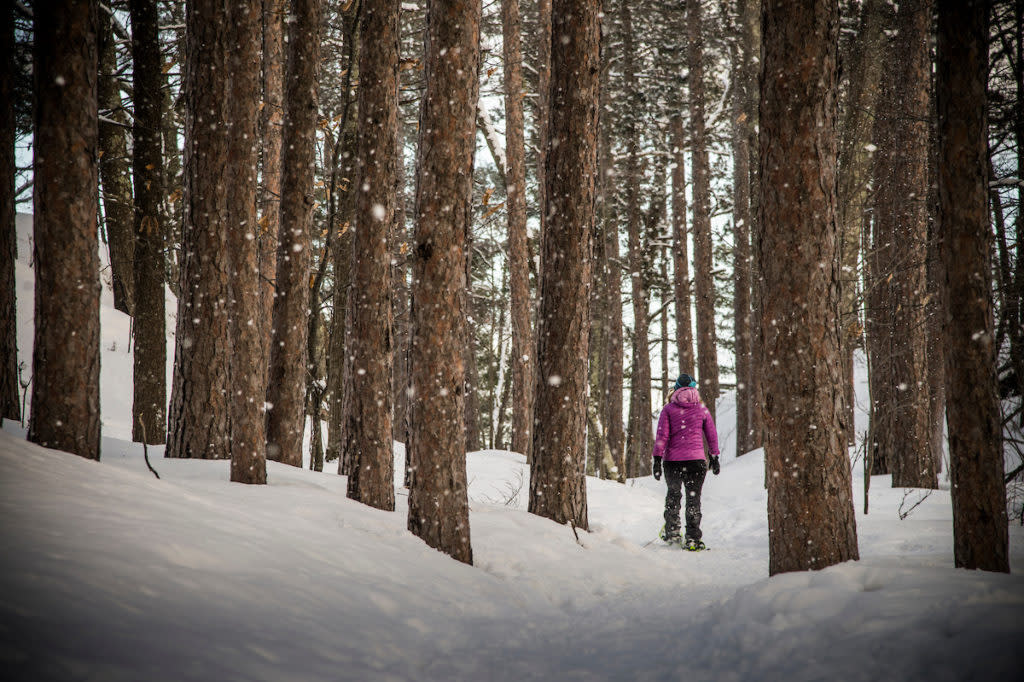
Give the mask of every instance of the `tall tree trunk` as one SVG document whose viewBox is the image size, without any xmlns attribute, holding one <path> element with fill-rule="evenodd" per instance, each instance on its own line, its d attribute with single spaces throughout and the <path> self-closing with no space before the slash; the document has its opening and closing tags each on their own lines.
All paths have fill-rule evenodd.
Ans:
<svg viewBox="0 0 1024 682">
<path fill-rule="evenodd" d="M 410 326 L 410 292 L 407 280 L 409 235 L 406 225 L 406 177 L 404 161 L 404 132 L 400 108 L 396 116 L 396 160 L 395 183 L 396 203 L 391 240 L 392 250 L 392 293 L 395 348 L 392 372 L 392 390 L 394 411 L 392 440 L 407 444 L 407 420 L 409 401 L 408 390 L 409 380 L 408 369 Z M 401 93 L 401 80 L 398 87 Z M 401 51 L 398 57 L 401 63 Z"/>
<path fill-rule="evenodd" d="M 269 367 L 273 321 L 273 315 L 282 190 L 282 138 L 284 114 L 285 20 L 290 8 L 288 0 L 263 0 L 262 13 L 262 97 L 260 107 L 261 176 L 259 206 L 260 215 L 258 233 L 260 286 L 260 336 L 264 343 L 263 362 Z"/>
<path fill-rule="evenodd" d="M 182 153 L 179 148 L 178 135 L 179 121 L 184 121 L 184 96 L 175 97 L 170 86 L 171 78 L 169 72 L 174 64 L 184 65 L 185 36 L 184 2 L 176 2 L 171 5 L 169 20 L 176 24 L 172 41 L 173 51 L 162 67 L 164 81 L 162 117 L 163 125 L 162 138 L 164 169 L 164 187 L 165 195 L 162 202 L 163 221 L 165 233 L 165 282 L 177 299 L 183 298 L 180 288 L 181 280 L 180 257 L 181 251 L 173 246 L 183 244 L 183 188 Z M 184 79 L 182 77 L 179 94 L 184 91 Z M 179 66 L 180 73 L 184 74 L 185 66 Z"/>
<path fill-rule="evenodd" d="M 856 39 L 850 41 L 850 51 L 844 58 L 844 70 L 848 75 L 847 95 L 839 133 L 838 183 L 839 209 L 841 230 L 842 294 L 843 362 L 849 444 L 855 443 L 854 418 L 854 348 L 863 343 L 864 336 L 859 312 L 863 305 L 858 288 L 864 218 L 870 207 L 870 187 L 872 164 L 871 142 L 873 113 L 877 99 L 882 68 L 886 53 L 882 42 L 886 13 L 882 11 L 882 0 L 865 0 L 861 6 Z"/>
<path fill-rule="evenodd" d="M 134 309 L 133 281 L 133 207 L 131 173 L 131 161 L 127 148 L 126 132 L 127 118 L 121 104 L 114 36 L 109 8 L 105 6 L 99 8 L 99 74 L 98 87 L 99 109 L 104 110 L 104 119 L 99 122 L 99 173 L 103 191 L 102 195 L 115 309 L 131 315 Z"/>
<path fill-rule="evenodd" d="M 526 225 L 526 185 L 522 66 L 521 62 L 519 0 L 502 0 L 504 79 L 506 122 L 506 179 L 511 323 L 512 335 L 512 450 L 528 455 L 532 437 L 533 351 L 534 347 L 531 323 L 531 307 L 529 283 L 529 266 L 530 254 Z"/>
<path fill-rule="evenodd" d="M 310 313 L 310 274 L 313 224 L 315 155 L 318 97 L 318 76 L 320 57 L 320 0 L 293 0 L 289 26 L 281 191 L 276 283 L 266 399 L 270 406 L 266 421 L 267 458 L 301 468 L 307 380 L 306 353 Z"/>
<path fill-rule="evenodd" d="M 761 138 L 760 262 L 764 278 L 761 336 L 762 365 L 773 369 L 764 376 L 770 574 L 815 569 L 858 558 L 850 465 L 846 451 L 840 360 L 839 230 L 836 212 L 836 118 L 838 10 L 833 1 L 821 0 L 809 8 L 781 0 L 764 0 L 762 11 L 764 41 L 760 114 Z"/>
<path fill-rule="evenodd" d="M 897 110 L 895 102 L 897 81 L 894 71 L 899 65 L 889 62 L 891 46 L 884 46 L 885 72 L 880 77 L 878 101 L 873 122 L 872 143 L 877 149 L 873 161 L 872 225 L 870 247 L 866 255 L 866 328 L 871 404 L 868 451 L 870 475 L 886 475 L 892 472 L 893 439 L 897 431 L 894 427 L 895 412 L 892 408 L 898 397 L 893 379 L 893 331 L 895 320 L 894 309 L 898 302 L 890 275 L 897 267 L 897 247 L 893 239 L 897 203 L 905 198 L 895 193 L 895 156 L 897 152 L 896 124 Z M 886 2 L 880 10 L 884 16 L 882 21 L 890 41 L 895 41 L 895 5 Z"/>
<path fill-rule="evenodd" d="M 750 205 L 749 194 L 750 187 L 748 118 L 745 111 L 747 100 L 750 51 L 745 29 L 748 0 L 739 0 L 738 44 L 733 54 L 732 139 L 733 171 L 733 222 L 734 320 L 736 383 L 736 454 L 741 455 L 752 449 L 750 444 L 751 382 L 751 286 Z"/>
<path fill-rule="evenodd" d="M 189 0 L 186 13 L 186 53 L 183 97 L 185 101 L 184 212 L 174 367 L 166 456 L 180 458 L 229 459 L 228 396 L 233 393 L 228 376 L 228 356 L 221 348 L 228 337 L 227 304 L 230 298 L 228 254 L 226 244 L 228 205 L 226 197 L 228 144 L 225 129 L 230 118 L 227 106 L 227 19 L 221 6 L 213 0 Z"/>
<path fill-rule="evenodd" d="M 955 565 L 964 568 L 1008 572 L 1008 538 L 999 401 L 997 391 L 996 354 L 990 277 L 977 275 L 990 272 L 990 235 L 987 207 L 987 93 L 989 3 L 984 0 L 938 0 L 937 81 L 940 225 L 942 260 L 946 275 L 946 377 L 949 438 Z"/>
<path fill-rule="evenodd" d="M 164 233 L 161 209 L 163 198 L 162 113 L 163 101 L 157 0 L 130 0 L 134 67 L 133 79 L 135 105 L 133 175 L 135 191 L 134 226 L 134 273 L 133 440 L 156 444 L 164 444 L 166 424 L 166 359 L 164 265 Z"/>
<path fill-rule="evenodd" d="M 929 399 L 929 442 L 933 464 L 936 474 L 942 471 L 945 454 L 945 421 L 946 395 L 945 391 L 944 318 L 943 296 L 945 277 L 941 262 L 938 206 L 937 123 L 935 116 L 934 88 L 932 89 L 929 119 L 929 164 L 928 201 L 930 216 L 928 227 L 927 260 L 927 282 L 928 300 L 926 306 L 927 340 L 927 380 Z"/>
<path fill-rule="evenodd" d="M 0 103 L 0 419 L 21 420 L 21 411 L 19 401 L 16 308 L 16 267 L 17 251 L 15 189 L 16 168 L 15 149 L 15 127 L 14 94 L 17 69 L 15 48 L 14 7 L 9 6 L 0 11 Z"/>
<path fill-rule="evenodd" d="M 262 353 L 265 347 L 260 334 L 261 301 L 260 297 L 258 227 L 256 212 L 258 148 L 258 107 L 260 96 L 260 35 L 262 11 L 262 0 L 237 0 L 229 6 L 226 37 L 229 96 L 227 110 L 229 115 L 226 190 L 229 216 L 225 246 L 228 252 L 228 338 L 231 350 L 228 363 L 229 409 L 229 426 L 232 481 L 250 484 L 266 484 L 266 417 L 264 407 L 267 386 Z"/>
<path fill-rule="evenodd" d="M 348 479 L 348 496 L 375 507 L 391 511 L 395 506 L 392 434 L 392 310 L 390 237 L 394 227 L 394 216 L 398 197 L 396 193 L 399 65 L 399 0 L 363 0 L 360 34 L 374 37 L 363 46 L 360 57 L 358 172 L 358 186 L 352 254 L 352 324 L 350 353 L 353 365 L 351 406 L 346 415 L 346 456 L 354 463 Z"/>
<path fill-rule="evenodd" d="M 874 212 L 876 247 L 879 269 L 874 273 L 877 301 L 875 328 L 879 337 L 872 366 L 880 395 L 873 397 L 873 414 L 878 421 L 872 430 L 878 444 L 877 461 L 887 464 L 893 475 L 892 486 L 934 488 L 937 483 L 929 442 L 928 413 L 928 393 L 925 389 L 927 340 L 925 311 L 927 287 L 926 283 L 928 124 L 930 70 L 929 39 L 932 13 L 930 3 L 920 0 L 900 3 L 893 27 L 893 35 L 883 70 L 883 98 L 877 110 L 876 207 Z"/>
<path fill-rule="evenodd" d="M 599 3 L 595 0 L 555 0 L 552 7 L 552 76 L 550 92 L 549 142 L 545 163 L 546 198 L 549 218 L 543 237 L 542 278 L 538 324 L 538 363 L 534 442 L 528 511 L 582 529 L 588 528 L 585 476 L 585 441 L 587 398 L 588 316 L 590 276 L 590 239 L 594 216 L 595 178 L 597 167 L 597 145 L 600 60 Z"/>
<path fill-rule="evenodd" d="M 618 215 L 615 195 L 614 166 L 612 140 L 615 124 L 607 93 L 613 46 L 609 26 L 602 33 L 602 63 L 601 111 L 604 115 L 599 116 L 602 169 L 598 179 L 601 196 L 601 213 L 596 216 L 602 223 L 600 235 L 603 242 L 602 257 L 606 266 L 604 287 L 607 304 L 607 321 L 605 325 L 604 372 L 604 409 L 600 414 L 604 424 L 609 457 L 615 467 L 614 478 L 623 484 L 626 479 L 625 452 L 625 434 L 623 420 L 623 334 L 621 282 L 622 269 L 620 260 Z M 606 12 L 603 21 L 610 17 Z"/>
<path fill-rule="evenodd" d="M 622 64 L 626 101 L 622 130 L 626 151 L 624 180 L 626 197 L 629 266 L 634 323 L 629 414 L 626 451 L 626 476 L 631 478 L 646 475 L 651 441 L 651 376 L 649 346 L 649 319 L 646 275 L 648 271 L 646 237 L 641 225 L 639 139 L 636 118 L 641 110 L 636 84 L 635 51 L 631 8 L 628 0 L 620 5 L 623 40 Z"/>
<path fill-rule="evenodd" d="M 587 474 L 607 478 L 609 472 L 604 466 L 607 447 L 605 443 L 606 433 L 601 415 L 606 409 L 606 394 L 607 363 L 603 355 L 607 348 L 607 319 L 608 315 L 607 282 L 608 263 L 605 255 L 603 230 L 606 225 L 600 217 L 603 212 L 603 188 L 598 179 L 595 203 L 595 224 L 592 238 L 593 250 L 593 269 L 588 322 L 589 330 L 588 368 L 589 394 L 587 420 Z M 605 162 L 604 151 L 599 140 L 598 159 L 599 176 Z"/>
<path fill-rule="evenodd" d="M 330 168 L 328 210 L 328 232 L 330 236 L 334 284 L 332 296 L 332 313 L 327 352 L 327 390 L 329 398 L 329 414 L 327 460 L 339 459 L 339 475 L 349 475 L 349 463 L 343 455 L 347 381 L 346 371 L 350 368 L 345 350 L 348 344 L 347 333 L 348 299 L 350 278 L 352 234 L 349 228 L 354 217 L 357 129 L 357 103 L 352 84 L 358 81 L 359 43 L 359 15 L 362 3 L 354 3 L 342 15 L 346 49 L 341 63 L 344 76 L 340 109 L 341 120 L 337 137 L 330 146 Z"/>
<path fill-rule="evenodd" d="M 97 175 L 96 162 L 98 138 L 97 81 L 98 62 L 97 41 L 97 2 L 64 2 L 51 4 L 34 12 L 34 212 L 35 324 L 33 359 L 33 389 L 28 439 L 37 444 L 96 460 L 100 458 L 99 346 L 100 342 L 99 305 L 100 290 L 97 233 Z"/>
<path fill-rule="evenodd" d="M 419 158 L 417 167 L 416 226 L 413 265 L 411 384 L 415 399 L 410 420 L 409 458 L 412 463 L 408 527 L 426 543 L 465 563 L 472 563 L 466 470 L 465 397 L 465 368 L 467 285 L 467 245 L 471 222 L 471 186 L 480 57 L 479 34 L 481 0 L 428 0 L 425 45 L 425 89 L 421 103 Z"/>
<path fill-rule="evenodd" d="M 687 218 L 685 166 L 685 139 L 682 114 L 673 115 L 670 123 L 673 153 L 672 192 L 673 228 L 673 259 L 674 263 L 673 282 L 674 288 L 677 348 L 680 372 L 694 374 L 694 357 L 691 309 L 692 301 L 691 296 L 686 222 Z"/>
<path fill-rule="evenodd" d="M 760 348 L 761 302 L 763 287 L 763 278 L 759 262 L 760 209 L 759 130 L 760 73 L 762 48 L 761 43 L 760 20 L 762 0 L 748 0 L 744 23 L 745 41 L 751 54 L 748 72 L 748 88 L 745 112 L 748 117 L 750 189 L 750 233 L 752 242 L 751 283 L 751 357 L 750 388 L 751 400 L 749 448 L 754 449 L 762 446 L 764 437 L 763 418 L 764 397 L 762 387 L 764 369 L 761 364 L 762 354 Z"/>
<path fill-rule="evenodd" d="M 890 60 L 899 64 L 898 137 L 894 189 L 902 200 L 895 203 L 894 243 L 901 244 L 901 265 L 892 275 L 898 304 L 894 309 L 893 382 L 897 389 L 893 422 L 898 437 L 893 438 L 893 487 L 937 488 L 937 480 L 929 439 L 927 375 L 927 332 L 925 312 L 927 301 L 927 282 L 926 269 L 928 210 L 929 91 L 931 74 L 930 44 L 933 8 L 931 0 L 911 0 L 899 4 L 896 27 L 899 39 Z"/>
<path fill-rule="evenodd" d="M 714 287 L 710 209 L 709 163 L 707 149 L 703 76 L 703 22 L 701 14 L 701 0 L 687 0 L 686 5 L 689 44 L 687 58 L 689 69 L 688 79 L 690 92 L 689 107 L 692 135 L 694 265 L 697 305 L 697 335 L 698 379 L 702 397 L 713 416 L 716 412 L 716 403 L 719 392 L 719 376 L 716 343 L 715 318 L 715 292 Z"/>
<path fill-rule="evenodd" d="M 549 212 L 547 203 L 546 160 L 548 149 L 550 119 L 552 48 L 552 0 L 537 0 L 537 84 L 537 114 L 536 118 L 537 134 L 536 176 L 538 185 L 538 207 L 540 234 L 540 242 L 542 242 Z M 539 292 L 544 269 L 542 260 L 544 255 L 542 247 L 538 256 L 541 262 L 537 272 L 537 291 Z M 528 455 L 532 463 L 532 450 Z M 536 402 L 536 394 L 531 397 Z M 539 298 L 537 303 L 539 315 Z"/>
</svg>

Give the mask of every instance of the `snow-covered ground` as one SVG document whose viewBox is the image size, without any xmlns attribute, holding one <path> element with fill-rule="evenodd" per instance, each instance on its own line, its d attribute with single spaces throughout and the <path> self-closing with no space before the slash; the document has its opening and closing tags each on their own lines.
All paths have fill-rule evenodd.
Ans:
<svg viewBox="0 0 1024 682">
<path fill-rule="evenodd" d="M 694 554 L 667 548 L 654 538 L 662 522 L 664 484 L 647 477 L 624 484 L 588 479 L 589 534 L 526 513 L 529 474 L 522 456 L 496 450 L 468 454 L 474 567 L 461 564 L 428 547 L 405 529 L 407 492 L 397 483 L 397 511 L 384 513 L 346 499 L 344 477 L 268 463 L 269 486 L 231 485 L 227 461 L 164 460 L 161 448 L 149 448 L 160 481 L 147 471 L 140 446 L 129 443 L 131 367 L 127 324 L 105 292 L 102 313 L 102 405 L 105 436 L 100 464 L 28 444 L 18 423 L 6 422 L 0 441 L 0 660 L 5 679 L 162 680 L 900 680 L 1023 679 L 1024 657 L 1024 529 L 1011 525 L 1011 576 L 953 569 L 949 491 L 934 491 L 902 521 L 898 515 L 922 495 L 890 487 L 888 476 L 871 479 L 870 514 L 863 515 L 861 466 L 853 468 L 861 560 L 816 572 L 767 577 L 768 547 L 762 453 L 736 458 L 726 444 L 722 473 L 705 484 L 703 529 L 712 551 Z M 19 245 L 19 336 L 23 358 L 31 358 L 31 281 L 27 245 Z M 733 405 L 728 395 L 719 403 L 720 431 L 731 439 Z"/>
</svg>

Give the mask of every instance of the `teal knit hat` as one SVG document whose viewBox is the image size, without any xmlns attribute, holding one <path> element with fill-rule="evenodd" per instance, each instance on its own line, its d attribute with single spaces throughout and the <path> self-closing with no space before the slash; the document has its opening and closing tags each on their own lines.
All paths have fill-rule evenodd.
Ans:
<svg viewBox="0 0 1024 682">
<path fill-rule="evenodd" d="M 683 373 L 677 379 L 675 383 L 675 389 L 686 387 L 697 387 L 697 383 L 689 374 Z"/>
</svg>

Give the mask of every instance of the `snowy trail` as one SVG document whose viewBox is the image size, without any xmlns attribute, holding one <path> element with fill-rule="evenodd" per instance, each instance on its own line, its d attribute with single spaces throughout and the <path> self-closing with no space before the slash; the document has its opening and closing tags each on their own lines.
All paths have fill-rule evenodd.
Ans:
<svg viewBox="0 0 1024 682">
<path fill-rule="evenodd" d="M 881 555 L 814 574 L 794 574 L 766 580 L 767 549 L 758 453 L 727 463 L 721 476 L 709 482 L 704 525 L 714 551 L 695 554 L 643 544 L 660 518 L 662 487 L 648 477 L 627 486 L 589 479 L 593 533 L 580 533 L 581 547 L 570 531 L 493 496 L 521 480 L 522 456 L 498 451 L 470 454 L 474 567 L 464 566 L 423 545 L 404 528 L 404 496 L 395 514 L 373 510 L 344 498 L 345 478 L 270 464 L 270 485 L 264 488 L 230 485 L 226 463 L 153 458 L 163 480 L 147 473 L 137 446 L 107 439 L 102 464 L 35 447 L 11 433 L 0 434 L 0 507 L 4 561 L 0 567 L 0 657 L 14 679 L 73 679 L 88 670 L 97 679 L 324 679 L 511 680 L 562 677 L 573 680 L 748 679 L 824 679 L 838 663 L 840 679 L 960 679 L 967 670 L 1001 671 L 1012 680 L 1024 661 L 1012 643 L 1023 634 L 1024 580 L 952 570 L 937 545 L 949 538 L 930 516 L 942 516 L 932 499 L 925 503 L 919 528 L 883 519 L 865 525 L 894 549 L 916 536 L 918 554 Z M 1024 563 L 1024 535 L 1014 533 L 1015 569 Z"/>
</svg>

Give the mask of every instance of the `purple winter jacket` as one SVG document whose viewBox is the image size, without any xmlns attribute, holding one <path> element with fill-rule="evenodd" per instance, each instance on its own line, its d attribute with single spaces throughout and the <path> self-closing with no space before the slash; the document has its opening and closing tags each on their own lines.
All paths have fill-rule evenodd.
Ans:
<svg viewBox="0 0 1024 682">
<path fill-rule="evenodd" d="M 710 412 L 700 401 L 699 393 L 696 388 L 685 387 L 675 391 L 661 412 L 659 419 L 653 453 L 653 457 L 662 457 L 667 461 L 699 460 L 704 458 L 703 440 L 706 438 L 711 455 L 720 455 L 716 428 Z"/>
</svg>

